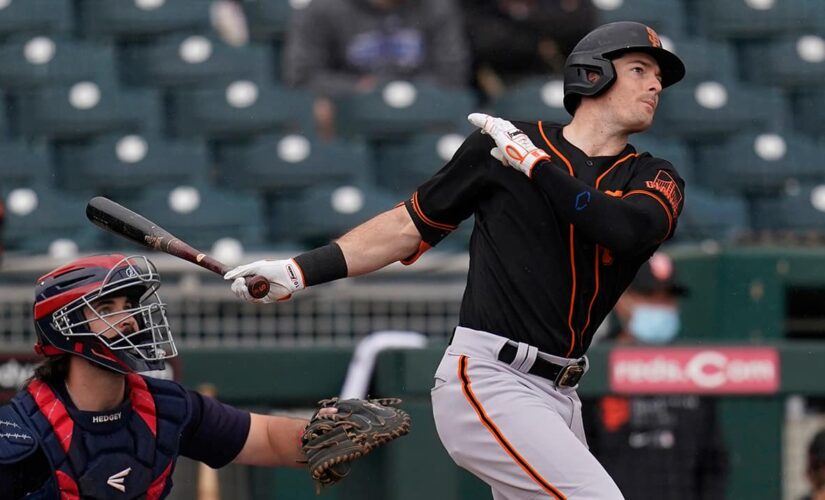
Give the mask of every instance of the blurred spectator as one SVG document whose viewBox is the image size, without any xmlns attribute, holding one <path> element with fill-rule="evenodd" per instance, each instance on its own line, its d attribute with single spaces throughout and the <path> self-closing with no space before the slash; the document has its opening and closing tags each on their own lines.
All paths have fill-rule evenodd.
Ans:
<svg viewBox="0 0 825 500">
<path fill-rule="evenodd" d="M 392 79 L 426 80 L 439 85 L 458 86 L 466 84 L 469 58 L 460 14 L 453 0 L 313 0 L 305 10 L 294 14 L 287 37 L 284 65 L 285 79 L 289 84 L 306 87 L 322 95 L 332 96 L 352 92 L 368 92 L 381 83 Z"/>
<path fill-rule="evenodd" d="M 584 406 L 588 440 L 591 450 L 614 479 L 627 500 L 656 499 L 680 500 L 717 499 L 725 498 L 728 464 L 727 452 L 720 433 L 715 400 L 691 395 L 648 395 L 632 397 L 608 396 Z M 636 277 L 614 308 L 617 324 L 612 336 L 617 343 L 627 344 L 665 345 L 677 336 L 679 328 L 678 298 L 686 293 L 686 289 L 676 283 L 672 261 L 665 254 L 657 253 L 639 271 Z"/>
<path fill-rule="evenodd" d="M 213 0 L 210 6 L 210 20 L 214 28 L 223 41 L 228 44 L 237 47 L 242 46 L 247 44 L 249 40 L 249 32 L 245 15 L 240 0 Z"/>
<path fill-rule="evenodd" d="M 809 494 L 799 500 L 825 500 L 825 430 L 820 430 L 811 441 L 808 448 L 807 465 L 806 473 L 810 484 L 811 489 Z"/>
<path fill-rule="evenodd" d="M 492 97 L 500 94 L 505 87 L 529 77 L 554 74 L 561 76 L 566 57 L 578 41 L 595 27 L 597 23 L 595 8 L 590 0 L 462 0 L 464 13 L 471 49 L 475 85 L 487 96 Z"/>
<path fill-rule="evenodd" d="M 2 197 L 0 197 L 0 266 L 2 266 L 2 262 L 5 249 L 3 242 L 3 231 L 5 212 L 5 208 L 4 203 Z"/>
</svg>

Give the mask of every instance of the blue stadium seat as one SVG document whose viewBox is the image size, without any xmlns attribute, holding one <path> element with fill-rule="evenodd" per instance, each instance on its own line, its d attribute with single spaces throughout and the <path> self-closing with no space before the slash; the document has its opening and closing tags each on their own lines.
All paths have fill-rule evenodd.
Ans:
<svg viewBox="0 0 825 500">
<path fill-rule="evenodd" d="M 434 174 L 447 163 L 466 137 L 462 134 L 449 133 L 451 134 L 419 134 L 405 140 L 382 143 L 376 146 L 377 167 L 376 172 L 376 180 L 379 185 L 403 198 L 407 198 L 418 186 Z"/>
<path fill-rule="evenodd" d="M 260 198 L 217 189 L 201 183 L 191 185 L 147 190 L 135 200 L 131 200 L 123 205 L 137 212 L 199 249 L 208 251 L 218 239 L 229 237 L 239 240 L 244 246 L 253 247 L 261 244 L 263 224 L 263 203 Z"/>
<path fill-rule="evenodd" d="M 705 0 L 696 0 L 698 19 L 697 25 L 705 36 L 729 38 L 758 38 L 786 33 L 797 33 L 815 30 L 822 22 L 825 11 L 823 11 L 821 0 L 801 0 L 766 2 L 760 2 Z"/>
<path fill-rule="evenodd" d="M 282 135 L 262 135 L 249 142 L 228 144 L 219 146 L 219 181 L 222 185 L 240 189 L 273 191 L 294 190 L 327 183 L 344 184 L 360 183 L 366 181 L 369 175 L 371 159 L 365 144 L 359 142 L 323 141 L 297 134 Z"/>
<path fill-rule="evenodd" d="M 312 126 L 312 97 L 305 92 L 265 83 L 242 80 L 218 87 L 175 90 L 172 95 L 170 111 L 172 118 L 171 129 L 175 135 L 182 137 L 205 136 L 212 138 L 246 138 L 250 134 L 270 132 L 281 132 L 297 130 L 310 130 Z"/>
<path fill-rule="evenodd" d="M 746 80 L 758 83 L 789 88 L 821 88 L 825 77 L 825 40 L 819 35 L 793 35 L 774 40 L 763 40 L 744 44 L 742 66 Z"/>
<path fill-rule="evenodd" d="M 154 40 L 150 43 L 130 44 L 123 49 L 123 74 L 126 81 L 132 84 L 154 86 L 218 85 L 222 83 L 227 84 L 238 79 L 260 80 L 271 73 L 269 51 L 261 45 L 248 45 L 241 48 L 233 47 L 214 37 L 184 34 L 174 34 Z"/>
<path fill-rule="evenodd" d="M 300 192 L 294 197 L 277 197 L 270 206 L 270 213 L 267 219 L 269 223 L 270 238 L 280 243 L 288 241 L 307 246 L 322 244 L 334 239 L 373 216 L 390 209 L 403 200 L 373 186 L 362 184 L 357 186 L 321 185 Z"/>
<path fill-rule="evenodd" d="M 72 24 L 72 0 L 25 0 L 21 1 L 5 2 L 0 12 L 0 38 L 19 33 L 43 34 L 48 33 L 64 33 L 70 31 Z"/>
<path fill-rule="evenodd" d="M 780 89 L 731 84 L 715 81 L 694 83 L 684 83 L 665 90 L 662 95 L 652 130 L 662 135 L 678 135 L 686 137 L 712 137 L 717 138 L 721 135 L 728 135 L 743 130 L 779 129 L 789 124 L 789 104 Z"/>
<path fill-rule="evenodd" d="M 716 41 L 698 37 L 693 38 L 675 38 L 671 40 L 666 48 L 677 54 L 683 61 L 686 67 L 686 73 L 684 81 L 678 85 L 683 85 L 688 82 L 695 83 L 710 80 L 716 80 L 724 82 L 731 82 L 737 79 L 737 59 L 732 45 L 721 40 Z"/>
<path fill-rule="evenodd" d="M 37 183 L 23 188 L 8 189 L 4 185 L 2 193 L 7 208 L 3 236 L 4 242 L 8 250 L 24 253 L 46 254 L 52 242 L 59 239 L 65 239 L 74 241 L 79 250 L 91 250 L 99 248 L 101 238 L 99 232 L 88 221 L 85 216 L 85 207 L 87 200 L 67 191 L 61 191 Z"/>
<path fill-rule="evenodd" d="M 761 133 L 742 132 L 725 141 L 698 145 L 698 164 L 702 166 L 706 185 L 713 186 L 714 191 L 733 191 L 752 194 L 776 193 L 789 183 L 802 183 L 825 179 L 825 171 L 820 164 L 825 156 L 825 146 L 801 135 L 793 134 Z"/>
<path fill-rule="evenodd" d="M 736 195 L 721 195 L 713 193 L 698 187 L 691 188 L 687 187 L 685 195 L 685 203 L 683 212 L 680 216 L 675 236 L 675 241 L 699 241 L 709 239 L 723 241 L 730 240 L 750 230 L 751 222 L 747 202 L 743 197 Z"/>
<path fill-rule="evenodd" d="M 602 23 L 631 20 L 643 23 L 654 28 L 660 36 L 673 37 L 683 35 L 686 29 L 686 15 L 683 2 L 679 0 L 635 0 L 617 1 L 593 0 L 593 4 L 598 8 L 599 19 Z"/>
<path fill-rule="evenodd" d="M 30 92 L 22 92 L 19 96 L 19 108 L 18 112 L 21 132 L 28 137 L 47 137 L 59 139 L 79 138 L 116 131 L 148 133 L 160 133 L 161 101 L 156 91 L 139 89 L 129 90 L 118 89 L 113 82 L 99 80 L 92 82 L 78 82 L 72 85 L 64 84 L 44 87 Z"/>
<path fill-rule="evenodd" d="M 173 142 L 160 137 L 118 134 L 106 134 L 84 143 L 67 143 L 59 146 L 60 170 L 60 185 L 65 188 L 90 194 L 120 195 L 127 194 L 133 198 L 143 191 L 155 187 L 203 182 L 208 177 L 208 157 L 205 143 L 201 141 Z"/>
<path fill-rule="evenodd" d="M 822 119 L 825 114 L 825 92 L 822 88 L 812 89 L 796 92 L 793 104 L 793 121 L 796 128 L 804 132 L 813 136 L 825 135 L 825 120 Z"/>
<path fill-rule="evenodd" d="M 825 226 L 825 187 L 819 185 L 807 184 L 794 191 L 789 195 L 757 198 L 753 201 L 754 227 L 758 230 L 810 230 L 822 233 Z"/>
<path fill-rule="evenodd" d="M 36 184 L 47 184 L 52 182 L 53 171 L 50 154 L 45 143 L 28 143 L 21 141 L 17 142 L 0 142 L 0 185 L 6 189 L 29 186 Z"/>
<path fill-rule="evenodd" d="M 29 89 L 50 84 L 67 84 L 85 80 L 114 80 L 116 64 L 114 48 L 111 44 L 83 42 L 65 38 L 54 38 L 38 35 L 11 38 L 0 44 L 0 87 L 17 89 Z"/>
<path fill-rule="evenodd" d="M 519 83 L 510 87 L 499 97 L 495 99 L 491 105 L 493 114 L 497 116 L 503 116 L 510 120 L 531 121 L 536 121 L 540 120 L 558 123 L 568 123 L 571 118 L 563 106 L 564 89 L 562 79 L 533 78 Z"/>
<path fill-rule="evenodd" d="M 180 0 L 150 3 L 133 0 L 80 0 L 80 8 L 83 32 L 88 35 L 110 37 L 127 40 L 145 39 L 167 33 L 178 31 L 188 31 L 207 30 L 211 28 L 209 13 L 210 2 L 203 0 Z"/>
<path fill-rule="evenodd" d="M 243 6 L 252 38 L 262 40 L 266 39 L 283 40 L 288 29 L 291 17 L 298 5 L 306 6 L 310 1 L 298 2 L 287 0 L 258 0 L 254 2 L 243 2 Z"/>
<path fill-rule="evenodd" d="M 363 136 L 375 138 L 402 137 L 409 134 L 430 131 L 439 131 L 443 132 L 469 129 L 465 116 L 475 110 L 475 99 L 469 90 L 440 88 L 429 84 L 397 81 L 386 84 L 370 93 L 345 96 L 336 99 L 336 118 L 337 128 L 340 134 L 350 136 Z"/>
</svg>

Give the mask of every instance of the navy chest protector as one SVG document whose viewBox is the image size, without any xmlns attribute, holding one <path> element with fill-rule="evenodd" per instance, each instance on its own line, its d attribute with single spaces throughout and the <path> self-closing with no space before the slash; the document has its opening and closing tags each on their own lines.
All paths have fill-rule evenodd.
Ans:
<svg viewBox="0 0 825 500">
<path fill-rule="evenodd" d="M 14 398 L 13 406 L 39 443 L 52 468 L 52 477 L 34 497 L 66 499 L 125 499 L 144 498 L 151 500 L 165 498 L 172 486 L 172 473 L 178 453 L 181 432 L 189 417 L 189 404 L 184 389 L 176 383 L 142 377 L 136 374 L 131 374 L 126 376 L 129 389 L 129 403 L 114 411 L 85 418 L 72 417 L 75 410 L 68 408 L 48 385 L 39 381 L 34 381 Z"/>
</svg>

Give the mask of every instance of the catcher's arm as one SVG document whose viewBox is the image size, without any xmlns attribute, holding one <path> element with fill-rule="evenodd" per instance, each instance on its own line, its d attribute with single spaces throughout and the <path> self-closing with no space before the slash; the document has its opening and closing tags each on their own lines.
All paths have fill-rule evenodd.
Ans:
<svg viewBox="0 0 825 500">
<path fill-rule="evenodd" d="M 308 420 L 251 413 L 250 428 L 246 441 L 241 451 L 232 462 L 241 464 L 271 467 L 304 467 L 306 458 L 303 451 L 301 438 L 309 422 Z M 323 415 L 330 415 L 336 412 L 336 408 L 324 408 L 318 411 Z"/>
</svg>

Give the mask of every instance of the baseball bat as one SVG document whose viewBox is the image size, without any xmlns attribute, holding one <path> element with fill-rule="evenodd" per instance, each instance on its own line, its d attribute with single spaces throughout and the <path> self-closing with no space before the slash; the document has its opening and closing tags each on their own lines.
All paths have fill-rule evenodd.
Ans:
<svg viewBox="0 0 825 500">
<path fill-rule="evenodd" d="M 223 276 L 231 268 L 198 250 L 173 235 L 161 227 L 138 214 L 105 197 L 94 197 L 87 203 L 86 212 L 87 218 L 93 223 L 106 230 L 153 250 L 164 252 L 195 264 Z M 257 275 L 245 278 L 248 291 L 254 298 L 262 298 L 268 294 L 270 287 L 268 280 L 264 276 Z"/>
</svg>

